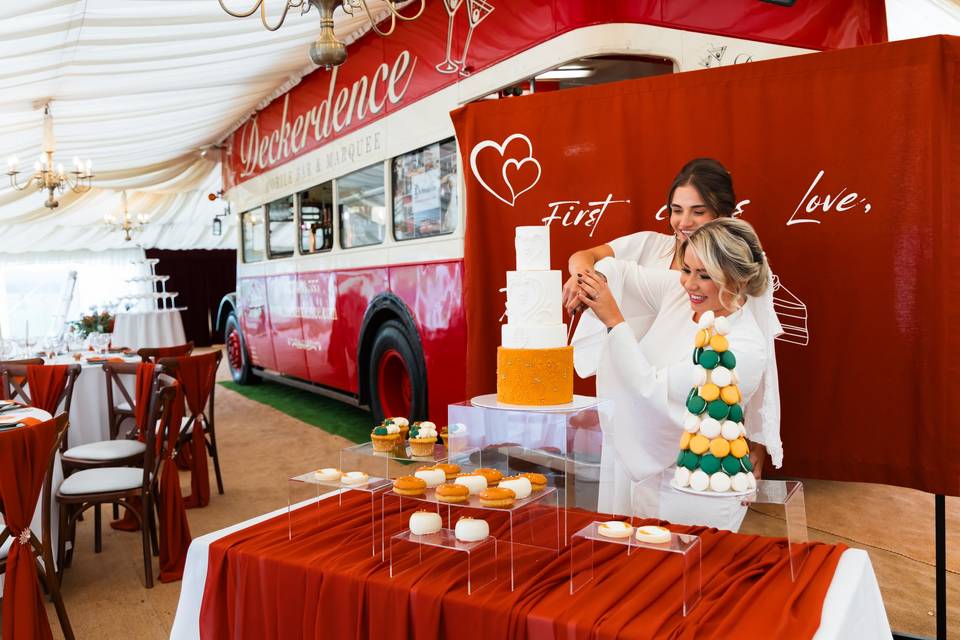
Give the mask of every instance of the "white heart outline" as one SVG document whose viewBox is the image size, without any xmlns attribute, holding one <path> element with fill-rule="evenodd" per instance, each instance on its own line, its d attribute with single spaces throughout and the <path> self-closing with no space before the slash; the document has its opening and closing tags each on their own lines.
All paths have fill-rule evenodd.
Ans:
<svg viewBox="0 0 960 640">
<path fill-rule="evenodd" d="M 532 156 L 532 143 L 526 135 L 520 133 L 510 134 L 501 144 L 491 140 L 484 140 L 475 145 L 471 152 L 470 163 L 474 176 L 481 185 L 496 198 L 513 208 L 518 197 L 535 186 L 539 181 L 542 174 L 542 168 L 538 160 Z M 528 149 L 528 156 L 518 161 L 513 158 L 506 159 L 501 169 L 501 176 L 509 189 L 512 197 L 511 201 L 506 200 L 486 183 L 477 168 L 476 161 L 479 152 L 489 147 L 496 149 L 502 159 L 506 149 L 514 139 L 521 139 L 526 142 Z M 528 162 L 533 162 L 537 169 L 537 177 L 529 186 L 515 194 L 512 183 L 506 178 L 506 167 L 512 163 L 518 168 Z"/>
</svg>

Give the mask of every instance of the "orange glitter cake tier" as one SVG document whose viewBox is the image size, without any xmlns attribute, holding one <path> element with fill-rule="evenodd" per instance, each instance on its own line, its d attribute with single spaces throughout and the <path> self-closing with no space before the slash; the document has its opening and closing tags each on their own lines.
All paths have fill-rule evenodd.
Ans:
<svg viewBox="0 0 960 640">
<path fill-rule="evenodd" d="M 497 358 L 497 401 L 511 404 L 537 406 L 564 404 L 573 401 L 573 346 L 547 349 L 514 349 L 498 347 Z"/>
</svg>

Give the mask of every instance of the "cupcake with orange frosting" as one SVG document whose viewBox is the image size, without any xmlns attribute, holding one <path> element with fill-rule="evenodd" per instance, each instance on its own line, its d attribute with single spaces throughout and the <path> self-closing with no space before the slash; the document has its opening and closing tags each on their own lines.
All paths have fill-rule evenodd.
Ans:
<svg viewBox="0 0 960 640">
<path fill-rule="evenodd" d="M 409 441 L 412 454 L 416 456 L 432 456 L 438 437 L 438 432 L 436 426 L 432 421 L 414 422 L 410 429 L 410 436 Z"/>
</svg>

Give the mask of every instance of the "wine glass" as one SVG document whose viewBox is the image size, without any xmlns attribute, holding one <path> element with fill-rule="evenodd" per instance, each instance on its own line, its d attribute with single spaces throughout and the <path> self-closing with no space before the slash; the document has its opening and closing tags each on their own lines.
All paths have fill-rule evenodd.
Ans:
<svg viewBox="0 0 960 640">
<path fill-rule="evenodd" d="M 446 55 L 445 60 L 436 66 L 436 70 L 441 73 L 450 74 L 456 73 L 460 67 L 452 58 L 452 46 L 454 19 L 464 0 L 443 0 L 444 7 L 448 14 L 448 28 L 446 44 Z"/>
</svg>

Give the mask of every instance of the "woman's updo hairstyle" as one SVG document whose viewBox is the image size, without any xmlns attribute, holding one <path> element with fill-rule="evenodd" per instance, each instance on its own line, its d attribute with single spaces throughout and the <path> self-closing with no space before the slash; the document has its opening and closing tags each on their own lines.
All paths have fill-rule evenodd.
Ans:
<svg viewBox="0 0 960 640">
<path fill-rule="evenodd" d="M 758 237 L 752 226 L 739 218 L 719 218 L 706 223 L 695 230 L 681 248 L 684 253 L 688 245 L 692 246 L 703 263 L 707 272 L 720 289 L 720 300 L 725 309 L 734 310 L 739 307 L 738 299 L 742 296 L 759 297 L 765 293 L 771 277 L 769 266 Z"/>
<path fill-rule="evenodd" d="M 736 207 L 736 202 L 731 175 L 721 163 L 711 158 L 696 158 L 686 163 L 675 178 L 670 187 L 666 203 L 668 208 L 672 205 L 674 193 L 679 186 L 692 185 L 703 199 L 705 204 L 719 217 L 731 217 Z"/>
</svg>

